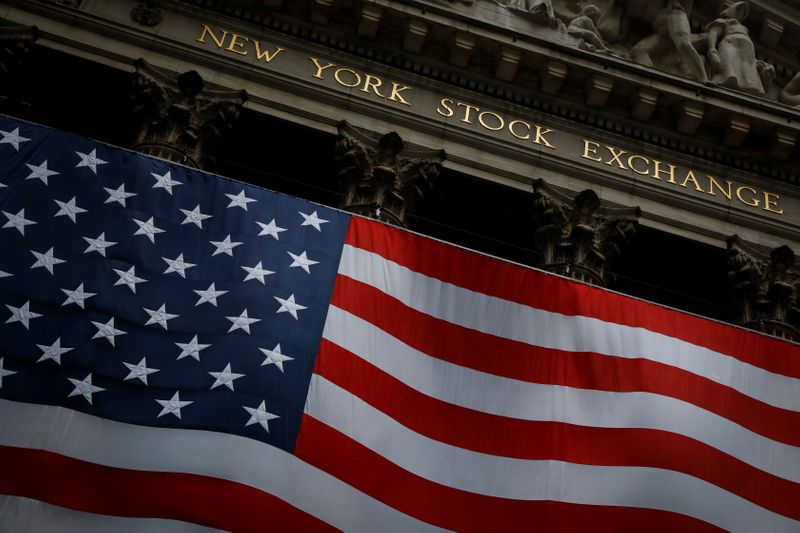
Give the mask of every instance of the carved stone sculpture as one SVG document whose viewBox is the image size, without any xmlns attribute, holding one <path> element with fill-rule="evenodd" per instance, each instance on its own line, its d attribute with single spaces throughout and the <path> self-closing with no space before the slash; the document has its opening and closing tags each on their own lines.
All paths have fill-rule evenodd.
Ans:
<svg viewBox="0 0 800 533">
<path fill-rule="evenodd" d="M 659 11 L 653 23 L 653 33 L 640 41 L 634 46 L 632 51 L 633 61 L 646 66 L 656 67 L 656 59 L 674 50 L 683 62 L 691 75 L 695 80 L 706 83 L 707 77 L 703 59 L 695 47 L 695 40 L 692 35 L 688 16 L 691 12 L 693 0 L 669 0 L 665 8 Z"/>
<path fill-rule="evenodd" d="M 798 72 L 784 87 L 779 96 L 778 101 L 789 106 L 796 107 L 800 107 L 800 72 Z"/>
<path fill-rule="evenodd" d="M 336 147 L 335 164 L 338 170 L 337 178 L 345 196 L 340 206 L 348 211 L 388 222 L 403 227 L 407 226 L 407 215 L 430 187 L 438 175 L 442 163 L 446 157 L 443 150 L 408 149 L 399 135 L 393 132 L 380 136 L 359 130 L 344 121 L 338 125 L 339 135 Z"/>
<path fill-rule="evenodd" d="M 560 21 L 556 18 L 551 0 L 495 0 L 498 4 L 509 9 L 529 14 L 534 21 L 540 24 L 554 27 L 558 27 Z"/>
<path fill-rule="evenodd" d="M 146 27 L 153 27 L 159 24 L 162 19 L 162 13 L 161 9 L 155 6 L 153 0 L 149 0 L 145 2 L 140 2 L 130 11 L 131 19 L 135 22 Z"/>
<path fill-rule="evenodd" d="M 546 270 L 596 285 L 606 286 L 606 268 L 610 260 L 619 256 L 635 234 L 640 214 L 639 208 L 613 208 L 602 206 L 599 198 L 593 190 L 586 190 L 579 193 L 573 199 L 549 186 L 541 179 L 533 183 L 533 211 L 534 245 L 542 255 L 542 267 Z"/>
<path fill-rule="evenodd" d="M 136 104 L 134 109 L 140 120 L 140 131 L 133 147 L 137 151 L 165 159 L 200 168 L 210 145 L 229 129 L 238 117 L 242 105 L 247 99 L 247 92 L 208 88 L 199 74 L 193 70 L 176 76 L 157 69 L 140 58 L 135 62 L 136 72 Z"/>
<path fill-rule="evenodd" d="M 748 34 L 748 30 L 742 23 L 749 13 L 749 6 L 747 2 L 737 2 L 724 9 L 718 18 L 706 25 L 708 50 L 707 54 L 709 62 L 711 75 L 711 82 L 724 87 L 757 95 L 764 95 L 765 91 L 759 71 L 755 54 L 755 48 Z"/>
<path fill-rule="evenodd" d="M 29 53 L 33 44 L 39 36 L 39 32 L 37 28 L 33 26 L 29 27 L 6 27 L 0 27 L 0 79 L 5 85 L 5 80 L 10 79 L 14 71 L 19 68 L 21 59 Z"/>
<path fill-rule="evenodd" d="M 580 40 L 580 47 L 592 51 L 606 52 L 610 54 L 611 50 L 606 45 L 601 36 L 596 24 L 601 15 L 600 9 L 594 5 L 591 4 L 584 7 L 580 12 L 578 16 L 571 20 L 567 28 L 567 33 L 575 38 Z"/>
<path fill-rule="evenodd" d="M 739 313 L 738 321 L 743 326 L 783 338 L 800 342 L 798 296 L 800 292 L 800 273 L 795 268 L 795 255 L 789 247 L 783 246 L 774 249 L 767 255 L 734 235 L 727 242 L 729 253 L 728 265 L 730 285 L 738 307 Z"/>
</svg>

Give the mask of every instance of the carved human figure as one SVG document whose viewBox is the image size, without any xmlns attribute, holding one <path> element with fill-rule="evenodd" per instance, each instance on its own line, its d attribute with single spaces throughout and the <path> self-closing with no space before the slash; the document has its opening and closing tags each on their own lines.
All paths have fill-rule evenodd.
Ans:
<svg viewBox="0 0 800 533">
<path fill-rule="evenodd" d="M 800 71 L 785 85 L 778 98 L 778 101 L 789 106 L 796 107 L 800 107 Z"/>
<path fill-rule="evenodd" d="M 495 0 L 498 4 L 509 9 L 523 12 L 531 15 L 534 20 L 540 24 L 549 25 L 554 27 L 558 25 L 558 20 L 555 16 L 553 6 L 551 0 Z"/>
<path fill-rule="evenodd" d="M 669 0 L 665 8 L 659 11 L 653 23 L 654 33 L 638 42 L 633 48 L 632 53 L 634 61 L 640 64 L 648 66 L 656 66 L 653 57 L 665 54 L 672 46 L 686 63 L 689 70 L 697 81 L 707 83 L 707 76 L 703 59 L 693 45 L 689 17 L 692 8 L 693 0 Z"/>
<path fill-rule="evenodd" d="M 567 28 L 567 33 L 577 39 L 581 40 L 581 47 L 585 48 L 591 51 L 596 51 L 611 52 L 604 42 L 597 28 L 596 23 L 599 19 L 601 12 L 599 8 L 591 4 L 582 8 L 578 16 L 571 20 Z"/>
<path fill-rule="evenodd" d="M 708 56 L 711 74 L 711 82 L 724 87 L 753 94 L 763 95 L 765 91 L 758 69 L 754 46 L 748 34 L 748 30 L 742 23 L 749 13 L 749 5 L 745 2 L 736 2 L 722 11 L 719 17 L 708 24 L 706 28 L 707 32 Z"/>
</svg>

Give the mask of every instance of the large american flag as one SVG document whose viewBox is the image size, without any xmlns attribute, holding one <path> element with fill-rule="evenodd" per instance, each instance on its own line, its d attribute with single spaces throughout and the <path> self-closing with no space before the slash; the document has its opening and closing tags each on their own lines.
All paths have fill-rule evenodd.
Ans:
<svg viewBox="0 0 800 533">
<path fill-rule="evenodd" d="M 0 116 L 0 531 L 289 531 L 342 530 L 353 531 L 648 531 L 667 530 L 800 531 L 800 347 L 495 259 L 311 203 L 147 157 L 63 132 Z"/>
</svg>

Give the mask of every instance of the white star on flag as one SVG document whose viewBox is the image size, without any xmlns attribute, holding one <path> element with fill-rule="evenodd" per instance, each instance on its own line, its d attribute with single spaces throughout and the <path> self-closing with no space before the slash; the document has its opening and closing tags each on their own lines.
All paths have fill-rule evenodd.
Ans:
<svg viewBox="0 0 800 533">
<path fill-rule="evenodd" d="M 148 385 L 147 376 L 154 373 L 159 372 L 159 369 L 149 368 L 146 365 L 146 359 L 144 356 L 139 363 L 135 364 L 124 362 L 123 363 L 129 370 L 129 374 L 123 380 L 138 379 L 146 385 Z"/>
<path fill-rule="evenodd" d="M 135 266 L 131 266 L 127 271 L 117 269 L 113 269 L 115 273 L 120 277 L 114 284 L 115 286 L 120 285 L 125 285 L 129 287 L 133 293 L 136 293 L 136 284 L 148 281 L 135 275 Z"/>
<path fill-rule="evenodd" d="M 2 211 L 3 215 L 7 217 L 7 222 L 3 226 L 3 228 L 16 228 L 23 236 L 25 232 L 25 226 L 36 224 L 36 222 L 25 218 L 25 210 L 23 207 L 16 215 L 8 212 Z"/>
<path fill-rule="evenodd" d="M 124 182 L 116 189 L 112 189 L 107 187 L 103 187 L 109 196 L 104 203 L 118 202 L 121 206 L 126 207 L 126 199 L 130 197 L 136 196 L 136 193 L 126 192 Z"/>
<path fill-rule="evenodd" d="M 3 378 L 6 377 L 13 375 L 17 373 L 16 371 L 12 371 L 4 368 L 3 362 L 3 358 L 1 356 L 0 358 L 0 388 L 2 388 L 3 384 Z"/>
<path fill-rule="evenodd" d="M 31 174 L 25 178 L 26 180 L 35 179 L 39 179 L 46 185 L 48 185 L 48 177 L 51 176 L 58 175 L 59 172 L 51 170 L 47 168 L 47 160 L 45 160 L 39 166 L 26 163 L 26 166 L 31 170 Z"/>
<path fill-rule="evenodd" d="M 0 278 L 10 277 L 14 275 L 13 274 L 0 270 Z"/>
<path fill-rule="evenodd" d="M 244 426 L 249 426 L 257 423 L 269 433 L 268 422 L 273 419 L 279 418 L 279 416 L 266 411 L 265 402 L 263 400 L 257 408 L 252 408 L 245 406 L 242 407 L 250 414 L 250 418 Z"/>
<path fill-rule="evenodd" d="M 92 149 L 88 154 L 76 151 L 76 154 L 79 156 L 80 160 L 76 167 L 77 168 L 83 167 L 87 167 L 91 169 L 94 174 L 97 174 L 97 166 L 107 164 L 107 162 L 101 159 L 96 156 L 96 149 Z"/>
<path fill-rule="evenodd" d="M 172 196 L 172 187 L 175 186 L 182 185 L 182 182 L 176 181 L 171 178 L 171 171 L 167 171 L 164 175 L 159 175 L 154 172 L 150 174 L 156 179 L 156 184 L 154 184 L 152 188 L 162 188 L 166 190 Z"/>
<path fill-rule="evenodd" d="M 273 364 L 283 373 L 284 372 L 283 363 L 289 361 L 293 360 L 293 358 L 281 353 L 281 347 L 279 342 L 274 349 L 270 350 L 263 348 L 259 348 L 266 356 L 265 360 L 261 364 L 261 366 L 265 366 Z"/>
<path fill-rule="evenodd" d="M 225 317 L 233 323 L 228 332 L 229 333 L 237 329 L 241 329 L 250 335 L 250 325 L 261 320 L 257 318 L 249 318 L 248 313 L 246 307 L 240 316 L 231 316 Z"/>
<path fill-rule="evenodd" d="M 53 216 L 67 216 L 72 222 L 76 222 L 76 215 L 80 213 L 84 213 L 87 211 L 85 209 L 81 208 L 76 205 L 76 198 L 74 195 L 73 198 L 66 202 L 64 202 L 54 199 L 59 207 L 59 211 Z"/>
<path fill-rule="evenodd" d="M 30 139 L 23 137 L 19 135 L 19 128 L 15 128 L 15 129 L 9 132 L 4 131 L 0 130 L 0 135 L 2 135 L 2 139 L 0 139 L 0 144 L 9 144 L 14 147 L 17 152 L 19 149 L 19 144 L 30 141 Z"/>
<path fill-rule="evenodd" d="M 162 258 L 169 266 L 164 272 L 164 274 L 175 272 L 185 279 L 186 275 L 185 270 L 193 267 L 197 265 L 190 263 L 184 261 L 182 252 L 176 259 L 169 259 L 163 256 Z"/>
<path fill-rule="evenodd" d="M 6 306 L 12 314 L 12 316 L 6 320 L 5 324 L 19 322 L 27 329 L 29 329 L 31 319 L 41 317 L 41 314 L 30 311 L 30 301 L 26 301 L 22 306 L 16 307 L 6 304 Z"/>
<path fill-rule="evenodd" d="M 205 290 L 192 290 L 200 297 L 195 306 L 198 306 L 204 303 L 209 303 L 216 307 L 217 305 L 217 298 L 222 295 L 226 294 L 228 291 L 219 290 L 221 291 L 215 290 L 215 283 L 212 282 L 209 288 Z"/>
<path fill-rule="evenodd" d="M 167 325 L 167 321 L 175 318 L 179 316 L 178 314 L 173 314 L 167 313 L 165 308 L 165 304 L 162 304 L 158 310 L 152 310 L 145 308 L 142 309 L 151 316 L 145 324 L 145 325 L 158 324 L 164 328 L 165 330 L 168 329 Z"/>
<path fill-rule="evenodd" d="M 154 245 L 154 238 L 156 234 L 165 232 L 165 230 L 158 228 L 154 225 L 154 217 L 150 217 L 149 221 L 141 221 L 137 219 L 132 220 L 140 227 L 133 235 L 145 235 Z"/>
<path fill-rule="evenodd" d="M 117 244 L 117 242 L 105 240 L 104 231 L 98 237 L 94 239 L 86 237 L 82 237 L 89 245 L 83 253 L 85 254 L 90 253 L 94 251 L 100 254 L 101 256 L 106 257 L 106 249 Z"/>
<path fill-rule="evenodd" d="M 109 341 L 112 346 L 115 346 L 115 336 L 127 334 L 124 331 L 116 329 L 114 325 L 114 316 L 105 324 L 98 322 L 92 321 L 92 323 L 98 330 L 92 338 L 92 339 L 105 338 Z"/>
<path fill-rule="evenodd" d="M 84 304 L 85 300 L 96 295 L 97 293 L 84 292 L 84 285 L 82 282 L 75 290 L 61 289 L 67 296 L 67 299 L 60 305 L 65 306 L 71 303 L 78 305 L 81 309 L 85 309 Z"/>
<path fill-rule="evenodd" d="M 275 240 L 279 240 L 279 233 L 281 232 L 288 231 L 284 228 L 277 227 L 274 217 L 270 222 L 266 224 L 261 222 L 255 221 L 262 228 L 258 236 L 272 236 Z"/>
<path fill-rule="evenodd" d="M 67 397 L 71 397 L 81 395 L 87 400 L 89 404 L 93 404 L 92 394 L 106 390 L 103 388 L 94 386 L 92 382 L 92 374 L 90 373 L 82 380 L 72 378 L 68 378 L 75 388 Z"/>
<path fill-rule="evenodd" d="M 53 344 L 49 346 L 37 344 L 37 347 L 42 350 L 42 354 L 36 362 L 42 362 L 50 359 L 61 365 L 61 355 L 75 349 L 71 347 L 62 347 L 60 337 L 55 340 Z"/>
<path fill-rule="evenodd" d="M 234 390 L 234 380 L 238 379 L 246 375 L 232 372 L 230 363 L 229 362 L 221 372 L 209 372 L 210 375 L 216 379 L 210 388 L 213 389 L 220 385 L 224 385 L 232 391 Z"/>
<path fill-rule="evenodd" d="M 279 309 L 275 313 L 280 313 L 287 312 L 296 319 L 298 319 L 297 311 L 308 308 L 296 303 L 293 294 L 286 299 L 283 299 L 279 297 L 275 296 L 274 298 L 281 304 Z"/>
<path fill-rule="evenodd" d="M 41 267 L 45 268 L 50 274 L 54 274 L 54 266 L 58 264 L 65 263 L 65 261 L 54 257 L 53 251 L 54 249 L 52 246 L 47 252 L 41 253 L 31 250 L 31 252 L 37 259 L 35 263 L 30 267 L 31 269 Z"/>
<path fill-rule="evenodd" d="M 187 224 L 191 223 L 195 224 L 198 228 L 202 229 L 202 221 L 209 218 L 212 218 L 212 215 L 204 214 L 200 212 L 200 205 L 198 204 L 193 210 L 189 211 L 190 210 L 180 209 L 180 211 L 185 215 L 185 219 L 180 224 Z"/>
<path fill-rule="evenodd" d="M 180 400 L 179 393 L 177 390 L 170 400 L 164 400 L 156 399 L 155 401 L 162 406 L 162 411 L 156 416 L 159 418 L 167 414 L 172 414 L 181 420 L 181 409 L 194 401 L 184 401 Z"/>
<path fill-rule="evenodd" d="M 243 281 L 245 281 L 253 279 L 257 280 L 263 284 L 265 284 L 264 277 L 275 273 L 272 271 L 266 270 L 262 268 L 262 263 L 260 260 L 254 267 L 250 267 L 242 266 L 241 268 L 247 271 L 248 273 Z"/>
<path fill-rule="evenodd" d="M 209 241 L 212 245 L 216 247 L 216 250 L 213 252 L 212 257 L 222 253 L 226 254 L 232 257 L 233 255 L 232 249 L 244 243 L 240 242 L 231 242 L 231 236 L 227 235 L 223 241 Z"/>
<path fill-rule="evenodd" d="M 319 218 L 316 210 L 310 214 L 306 214 L 300 211 L 299 213 L 304 219 L 300 226 L 313 226 L 316 230 L 321 232 L 321 224 L 327 223 L 330 221 L 323 219 Z"/>
<path fill-rule="evenodd" d="M 252 198 L 246 197 L 244 189 L 236 195 L 225 193 L 225 195 L 230 199 L 230 203 L 228 204 L 227 208 L 236 207 L 240 207 L 245 210 L 248 210 L 247 204 L 251 202 L 255 202 L 256 200 Z"/>
<path fill-rule="evenodd" d="M 190 356 L 199 361 L 200 359 L 200 351 L 211 346 L 210 344 L 202 344 L 198 343 L 198 337 L 196 334 L 189 343 L 174 343 L 182 350 L 181 354 L 177 357 L 177 361 L 185 357 Z"/>
<path fill-rule="evenodd" d="M 305 271 L 310 274 L 309 266 L 320 263 L 317 261 L 311 260 L 307 258 L 305 250 L 300 255 L 296 255 L 290 252 L 286 252 L 291 256 L 293 261 L 289 267 L 297 267 L 301 268 Z"/>
</svg>

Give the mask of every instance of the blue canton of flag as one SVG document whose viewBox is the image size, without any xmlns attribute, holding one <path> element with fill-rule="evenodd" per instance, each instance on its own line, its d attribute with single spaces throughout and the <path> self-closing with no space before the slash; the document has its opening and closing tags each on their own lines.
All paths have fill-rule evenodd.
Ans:
<svg viewBox="0 0 800 533">
<path fill-rule="evenodd" d="M 0 362 L 0 398 L 63 406 L 106 418 L 142 425 L 203 429 L 251 437 L 293 451 L 349 218 L 334 210 L 99 143 L 78 136 L 0 117 Z"/>
</svg>

